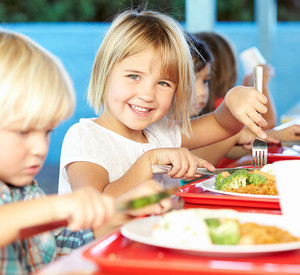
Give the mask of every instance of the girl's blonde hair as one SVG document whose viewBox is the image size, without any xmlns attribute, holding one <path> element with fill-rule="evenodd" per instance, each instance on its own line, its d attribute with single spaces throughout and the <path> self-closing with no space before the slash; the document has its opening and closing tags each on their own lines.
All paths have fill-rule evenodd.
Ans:
<svg viewBox="0 0 300 275">
<path fill-rule="evenodd" d="M 23 128 L 30 127 L 43 128 L 52 123 L 54 127 L 62 120 L 70 116 L 73 112 L 75 105 L 75 95 L 72 82 L 68 74 L 61 63 L 56 57 L 26 36 L 18 33 L 0 29 L 0 127 L 4 127 L 16 120 L 24 120 Z"/>
<path fill-rule="evenodd" d="M 167 116 L 169 120 L 169 125 L 175 124 L 179 125 L 184 133 L 188 134 L 190 127 L 191 101 L 194 100 L 195 78 L 193 67 L 193 62 L 185 34 L 181 27 L 177 22 L 167 15 L 152 11 L 143 11 L 139 12 L 131 10 L 132 11 L 126 11 L 116 17 L 101 44 L 98 50 L 95 60 L 90 81 L 88 92 L 88 101 L 97 114 L 107 111 L 107 96 L 110 78 L 112 72 L 116 64 L 124 59 L 148 48 L 152 47 L 161 55 L 162 69 L 164 73 L 177 82 L 177 89 Z"/>
</svg>

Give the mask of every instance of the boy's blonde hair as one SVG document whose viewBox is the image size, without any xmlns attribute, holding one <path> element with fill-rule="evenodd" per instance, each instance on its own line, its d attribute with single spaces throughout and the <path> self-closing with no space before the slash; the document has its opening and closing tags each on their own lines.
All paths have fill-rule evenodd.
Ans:
<svg viewBox="0 0 300 275">
<path fill-rule="evenodd" d="M 4 127 L 17 120 L 24 120 L 23 127 L 45 128 L 51 123 L 54 127 L 62 120 L 70 116 L 73 112 L 75 104 L 75 96 L 72 82 L 68 74 L 61 63 L 56 57 L 26 36 L 18 33 L 0 29 L 0 128 Z"/>
<path fill-rule="evenodd" d="M 177 22 L 167 15 L 152 11 L 126 11 L 116 17 L 101 44 L 97 53 L 94 64 L 90 81 L 88 92 L 88 99 L 90 104 L 98 115 L 101 111 L 106 112 L 107 108 L 107 96 L 109 83 L 111 74 L 116 64 L 126 58 L 151 47 L 161 54 L 162 69 L 164 74 L 168 75 L 171 79 L 177 82 L 177 89 L 167 116 L 169 119 L 170 125 L 175 123 L 180 126 L 183 132 L 187 134 L 190 128 L 191 100 L 194 95 L 195 83 L 195 77 L 193 69 L 193 62 L 184 31 Z"/>
</svg>

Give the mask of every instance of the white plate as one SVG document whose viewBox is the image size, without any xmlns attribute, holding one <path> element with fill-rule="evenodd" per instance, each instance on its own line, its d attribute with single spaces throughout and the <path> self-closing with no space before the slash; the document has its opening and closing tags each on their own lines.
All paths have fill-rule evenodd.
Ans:
<svg viewBox="0 0 300 275">
<path fill-rule="evenodd" d="M 275 244 L 257 245 L 211 245 L 203 247 L 194 247 L 174 241 L 175 242 L 157 240 L 152 237 L 152 227 L 163 217 L 159 216 L 152 216 L 150 217 L 142 218 L 134 220 L 122 226 L 121 231 L 122 235 L 129 239 L 145 244 L 179 251 L 185 253 L 206 256 L 235 257 L 244 257 L 253 256 L 300 249 L 300 242 L 295 242 Z M 265 214 L 243 213 L 238 213 L 238 220 L 241 222 L 254 222 L 258 224 L 269 225 L 274 225 L 286 230 L 283 225 L 282 216 L 278 215 Z"/>
<path fill-rule="evenodd" d="M 199 183 L 199 184 L 203 189 L 216 193 L 224 194 L 229 195 L 237 196 L 250 197 L 269 198 L 279 198 L 279 196 L 277 195 L 264 195 L 254 194 L 240 193 L 223 191 L 217 190 L 215 187 L 215 178 L 211 178 L 209 179 L 204 181 Z"/>
</svg>

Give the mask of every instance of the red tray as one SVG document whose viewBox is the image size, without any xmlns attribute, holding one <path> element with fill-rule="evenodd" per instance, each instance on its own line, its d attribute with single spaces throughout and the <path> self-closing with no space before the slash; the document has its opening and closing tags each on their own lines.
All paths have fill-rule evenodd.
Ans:
<svg viewBox="0 0 300 275">
<path fill-rule="evenodd" d="M 227 195 L 206 191 L 201 187 L 199 183 L 204 180 L 200 180 L 183 186 L 180 188 L 180 192 L 177 192 L 176 195 L 180 196 L 185 202 L 189 203 L 207 205 L 231 206 L 240 207 L 266 208 L 269 209 L 280 209 L 279 200 L 278 198 L 269 198 L 243 197 L 239 196 Z"/>
<path fill-rule="evenodd" d="M 300 159 L 300 153 L 294 151 L 290 149 L 284 149 L 281 145 L 273 144 L 268 144 L 268 150 L 267 159 L 268 163 L 272 163 L 276 161 L 287 160 Z M 227 159 L 226 158 L 222 159 L 217 168 L 224 168 L 229 167 L 227 168 L 246 166 L 252 165 L 252 155 L 247 155 L 237 160 Z"/>
<path fill-rule="evenodd" d="M 231 258 L 222 258 L 199 256 L 186 254 L 172 250 L 147 245 L 132 241 L 124 237 L 117 231 L 103 238 L 84 251 L 83 255 L 94 262 L 99 266 L 99 274 L 104 274 L 100 272 L 107 274 L 126 274 L 130 275 L 141 274 L 146 275 L 150 274 L 161 275 L 210 274 L 231 274 L 235 275 L 240 274 L 249 274 L 253 275 L 264 274 L 270 274 L 274 275 L 285 274 L 300 274 L 300 250 L 289 251 L 253 257 Z"/>
<path fill-rule="evenodd" d="M 289 160 L 300 159 L 300 154 L 295 154 L 295 155 L 284 153 L 286 154 L 282 153 L 284 154 L 278 153 L 268 153 L 267 155 L 268 163 L 272 163 L 276 161 L 287 160 Z"/>
<path fill-rule="evenodd" d="M 268 163 L 272 163 L 276 161 L 285 160 L 287 160 L 300 159 L 300 153 L 297 152 L 290 149 L 284 149 L 281 145 L 277 145 L 271 144 L 272 145 L 268 145 L 268 156 L 267 154 Z"/>
<path fill-rule="evenodd" d="M 275 209 L 280 210 L 279 199 L 277 198 L 267 198 L 243 197 L 227 195 L 212 192 L 203 190 L 199 183 L 199 182 L 208 179 L 206 178 L 201 180 L 200 180 L 184 185 L 176 195 L 180 196 L 185 202 L 195 204 L 208 205 L 212 206 L 212 205 L 232 207 L 249 207 L 256 208 Z M 300 159 L 300 154 L 288 150 L 284 150 L 280 145 L 269 145 L 268 147 L 269 151 L 268 156 L 268 163 L 274 163 L 272 162 L 283 160 Z M 252 156 L 246 156 L 244 161 L 231 163 L 228 167 L 248 167 L 249 163 L 247 162 L 252 162 Z"/>
</svg>

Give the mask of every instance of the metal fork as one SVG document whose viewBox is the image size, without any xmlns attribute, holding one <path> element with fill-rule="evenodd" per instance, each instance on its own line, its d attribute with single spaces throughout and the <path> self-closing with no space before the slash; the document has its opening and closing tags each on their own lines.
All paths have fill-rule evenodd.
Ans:
<svg viewBox="0 0 300 275">
<path fill-rule="evenodd" d="M 267 159 L 268 147 L 266 142 L 259 139 L 255 139 L 252 146 L 253 167 L 254 168 L 261 168 L 265 165 L 267 164 Z"/>
<path fill-rule="evenodd" d="M 252 147 L 253 167 L 254 168 L 260 168 L 267 164 L 267 159 L 268 147 L 266 142 L 260 139 L 256 138 L 253 143 Z M 263 70 L 263 66 L 256 66 L 258 67 L 254 67 L 253 75 L 254 79 L 254 85 L 257 90 L 262 93 Z"/>
</svg>

